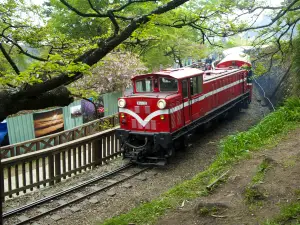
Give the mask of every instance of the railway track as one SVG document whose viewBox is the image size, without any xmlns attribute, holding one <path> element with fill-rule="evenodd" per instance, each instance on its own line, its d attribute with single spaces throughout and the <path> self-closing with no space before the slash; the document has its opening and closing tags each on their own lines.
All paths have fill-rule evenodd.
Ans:
<svg viewBox="0 0 300 225">
<path fill-rule="evenodd" d="M 141 169 L 133 167 L 130 163 L 125 165 L 114 170 L 96 177 L 72 187 L 28 204 L 3 213 L 4 224 L 7 224 L 6 221 L 8 218 L 9 220 L 14 219 L 12 222 L 17 225 L 26 224 L 34 221 L 49 214 L 82 201 L 94 195 L 107 190 L 112 187 L 134 177 L 147 170 L 151 167 L 146 167 Z M 22 215 L 22 220 L 13 218 L 21 213 L 25 214 L 27 215 Z M 48 204 L 47 206 L 38 212 L 37 213 L 35 209 L 45 205 Z M 84 189 L 85 187 L 84 194 L 77 192 L 80 190 Z M 124 172 L 128 170 L 132 170 L 128 173 L 129 172 Z M 66 201 L 61 199 L 69 199 Z M 115 180 L 111 180 L 112 177 Z"/>
</svg>

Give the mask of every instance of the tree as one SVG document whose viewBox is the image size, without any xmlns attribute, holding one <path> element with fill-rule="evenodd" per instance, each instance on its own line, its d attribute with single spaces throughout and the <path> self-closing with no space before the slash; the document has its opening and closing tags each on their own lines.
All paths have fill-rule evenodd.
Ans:
<svg viewBox="0 0 300 225">
<path fill-rule="evenodd" d="M 246 33 L 247 36 L 252 35 L 253 39 L 251 44 L 257 49 L 261 50 L 255 59 L 256 62 L 261 60 L 268 61 L 268 66 L 265 71 L 269 71 L 275 61 L 280 64 L 280 59 L 284 60 L 290 55 L 293 50 L 293 40 L 295 36 L 295 30 L 300 20 L 300 0 L 284 0 L 280 5 L 274 6 L 269 6 L 267 1 L 255 0 L 253 1 L 220 1 L 221 7 L 220 9 L 218 4 L 214 5 L 216 11 L 222 11 L 227 12 L 217 20 L 213 20 L 209 23 L 203 24 L 201 20 L 188 21 L 184 21 L 176 26 L 189 26 L 199 30 L 207 40 L 212 37 L 217 37 L 222 38 L 231 37 L 241 33 Z M 236 4 L 236 10 L 232 11 L 232 4 Z M 259 23 L 257 21 L 263 16 L 263 20 Z"/>
<path fill-rule="evenodd" d="M 115 0 L 112 5 L 103 0 L 89 0 L 85 1 L 77 0 L 51 0 L 50 16 L 59 15 L 65 15 L 75 19 L 63 21 L 62 17 L 57 21 L 46 18 L 43 10 L 37 6 L 27 6 L 23 0 L 4 0 L 0 5 L 0 33 L 1 37 L 0 48 L 0 61 L 5 61 L 3 69 L 0 73 L 0 120 L 21 110 L 45 108 L 51 106 L 61 106 L 68 105 L 72 100 L 72 96 L 66 86 L 89 74 L 92 67 L 109 53 L 126 41 L 137 40 L 146 41 L 155 37 L 145 37 L 143 32 L 149 28 L 158 26 L 178 28 L 190 27 L 197 30 L 197 39 L 202 44 L 208 43 L 214 46 L 223 37 L 233 36 L 237 33 L 258 30 L 259 38 L 258 43 L 263 44 L 265 40 L 270 40 L 277 47 L 266 53 L 271 57 L 288 52 L 291 47 L 284 38 L 288 37 L 293 38 L 293 31 L 300 18 L 297 13 L 300 8 L 300 0 L 287 1 L 281 6 L 271 7 L 264 4 L 260 1 L 232 0 L 194 0 L 179 8 L 189 0 L 165 0 L 161 1 L 151 0 Z M 21 70 L 15 61 L 16 56 L 21 54 L 34 60 L 26 70 Z M 270 22 L 262 25 L 256 25 L 255 21 L 262 12 L 270 10 Z M 81 27 L 90 27 L 91 36 L 85 34 L 89 31 L 79 32 Z M 242 17 L 247 14 L 252 14 L 252 23 Z M 31 52 L 27 49 L 37 49 L 38 51 Z M 40 18 L 30 20 L 34 16 Z M 268 31 L 259 31 L 266 28 Z M 63 25 L 59 30 L 59 24 Z M 178 53 L 178 49 L 174 53 Z"/>
<path fill-rule="evenodd" d="M 184 66 L 183 61 L 189 57 L 194 58 L 199 58 L 203 57 L 205 52 L 202 45 L 199 42 L 199 37 L 198 33 L 194 30 L 190 28 L 186 27 L 180 29 L 176 28 L 168 27 L 162 27 L 158 26 L 160 27 L 155 27 L 155 31 L 146 31 L 150 33 L 155 37 L 143 51 L 141 55 L 147 66 L 152 69 L 157 70 L 161 65 L 166 66 L 172 66 L 176 62 L 182 67 Z"/>
<path fill-rule="evenodd" d="M 49 27 L 45 27 L 31 23 L 22 21 L 19 14 L 20 10 L 25 11 L 22 0 L 17 1 L 7 0 L 0 4 L 1 22 L 0 26 L 1 32 L 1 38 L 0 49 L 3 56 L 13 69 L 13 71 L 5 71 L 1 76 L 0 84 L 4 90 L 0 90 L 0 121 L 4 120 L 8 116 L 21 110 L 45 108 L 51 106 L 65 106 L 72 102 L 72 98 L 69 92 L 65 86 L 81 78 L 87 73 L 89 68 L 95 64 L 123 42 L 135 31 L 151 20 L 151 17 L 162 14 L 174 9 L 189 0 L 175 0 L 163 2 L 150 0 L 122 1 L 120 3 L 110 5 L 104 10 L 98 9 L 95 5 L 96 1 L 88 0 L 90 7 L 87 12 L 83 12 L 65 0 L 59 0 L 66 8 L 81 17 L 91 19 L 101 19 L 109 20 L 111 24 L 111 29 L 104 36 L 92 38 L 92 41 L 84 40 L 73 42 L 64 35 L 55 34 L 55 35 L 49 33 Z M 17 49 L 19 53 L 23 54 L 36 60 L 27 70 L 21 72 L 13 60 L 8 51 L 8 47 L 4 46 L 4 42 Z M 29 54 L 21 44 L 26 44 L 31 47 L 40 48 L 42 53 L 38 56 Z M 39 7 L 26 8 L 28 13 L 35 12 Z M 146 6 L 141 10 L 137 11 L 138 6 Z"/>
<path fill-rule="evenodd" d="M 89 97 L 93 97 L 97 98 L 101 94 L 109 92 L 122 91 L 129 87 L 131 84 L 131 79 L 134 75 L 147 72 L 147 69 L 140 60 L 138 56 L 132 53 L 119 51 L 110 53 L 99 63 L 92 70 L 90 75 L 86 76 L 70 85 L 71 92 L 76 94 L 78 96 Z"/>
</svg>

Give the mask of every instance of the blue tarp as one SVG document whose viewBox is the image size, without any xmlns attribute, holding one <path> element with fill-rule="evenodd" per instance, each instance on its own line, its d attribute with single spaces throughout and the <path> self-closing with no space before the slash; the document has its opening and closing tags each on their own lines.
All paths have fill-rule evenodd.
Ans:
<svg viewBox="0 0 300 225">
<path fill-rule="evenodd" d="M 4 121 L 0 123 L 0 145 L 4 139 L 4 138 L 8 131 L 7 126 L 7 124 L 5 120 Z"/>
</svg>

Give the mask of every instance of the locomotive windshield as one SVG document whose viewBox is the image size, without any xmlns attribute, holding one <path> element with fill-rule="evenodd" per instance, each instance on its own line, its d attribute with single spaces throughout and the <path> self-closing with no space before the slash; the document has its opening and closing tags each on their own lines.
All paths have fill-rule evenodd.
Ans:
<svg viewBox="0 0 300 225">
<path fill-rule="evenodd" d="M 139 80 L 136 81 L 136 91 L 139 92 L 151 92 L 153 91 L 152 82 L 152 77 L 147 77 L 147 78 Z"/>
<path fill-rule="evenodd" d="M 162 77 L 158 79 L 160 80 L 159 81 L 160 91 L 163 92 L 170 92 L 177 91 L 178 89 L 178 84 L 177 80 L 173 78 L 169 78 Z"/>
</svg>

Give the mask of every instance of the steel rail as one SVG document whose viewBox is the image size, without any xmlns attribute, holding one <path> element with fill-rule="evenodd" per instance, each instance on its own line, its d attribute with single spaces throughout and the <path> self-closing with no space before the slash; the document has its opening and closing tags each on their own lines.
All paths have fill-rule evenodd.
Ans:
<svg viewBox="0 0 300 225">
<path fill-rule="evenodd" d="M 115 174 L 132 166 L 131 162 L 114 170 L 84 182 L 72 187 L 41 199 L 28 204 L 18 208 L 3 213 L 2 218 L 7 218 L 24 211 L 39 205 L 50 201 L 57 198 L 73 192 L 74 191 L 79 189 L 90 185 L 96 182 L 104 179 Z M 114 185 L 118 183 L 113 183 Z M 104 186 L 107 188 L 109 187 Z"/>
<path fill-rule="evenodd" d="M 48 210 L 45 212 L 39 214 L 21 222 L 14 224 L 16 225 L 20 225 L 28 223 L 37 219 L 44 216 L 49 215 L 49 213 L 51 213 L 60 209 L 68 206 L 84 199 L 93 195 L 97 193 L 105 190 L 112 187 L 129 179 L 149 169 L 151 167 L 147 167 L 135 173 L 130 176 L 124 178 L 124 179 L 117 181 L 116 182 L 105 186 L 101 188 L 100 189 L 87 194 L 81 197 L 79 197 L 71 201 L 52 209 Z"/>
</svg>

